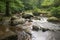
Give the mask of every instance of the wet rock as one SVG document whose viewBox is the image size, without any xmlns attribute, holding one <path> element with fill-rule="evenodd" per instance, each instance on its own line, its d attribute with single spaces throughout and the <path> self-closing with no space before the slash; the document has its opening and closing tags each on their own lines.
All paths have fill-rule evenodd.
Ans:
<svg viewBox="0 0 60 40">
<path fill-rule="evenodd" d="M 45 28 L 41 28 L 39 29 L 43 31 L 42 32 L 50 31 L 50 30 Z"/>
<path fill-rule="evenodd" d="M 16 25 L 25 23 L 25 19 L 21 18 L 14 17 L 16 18 L 12 17 L 10 21 L 10 25 L 12 26 L 16 26 Z"/>
<path fill-rule="evenodd" d="M 44 32 L 48 31 L 46 29 L 42 29 L 43 33 Z"/>
<path fill-rule="evenodd" d="M 17 35 L 13 35 L 8 37 L 4 39 L 1 40 L 17 40 Z"/>
<path fill-rule="evenodd" d="M 30 28 L 26 28 L 24 31 L 31 37 L 32 37 L 32 34 Z"/>
<path fill-rule="evenodd" d="M 9 17 L 3 17 L 1 23 L 3 24 L 1 25 L 8 26 L 9 24 L 9 22 L 11 18 Z"/>
<path fill-rule="evenodd" d="M 32 19 L 39 20 L 40 20 L 40 17 L 36 16 Z"/>
<path fill-rule="evenodd" d="M 21 19 L 16 19 L 15 22 L 20 24 L 24 24 L 25 23 L 25 19 L 23 18 L 19 18 Z"/>
<path fill-rule="evenodd" d="M 18 40 L 30 40 L 31 38 L 29 34 L 24 31 L 19 30 L 21 31 L 16 31 L 18 36 Z"/>
<path fill-rule="evenodd" d="M 30 37 L 32 37 L 32 33 L 26 32 L 29 36 L 30 34 Z"/>
<path fill-rule="evenodd" d="M 29 19 L 34 16 L 29 14 L 25 14 L 21 16 L 26 19 Z"/>
<path fill-rule="evenodd" d="M 39 29 L 39 27 L 33 25 L 33 29 L 32 30 L 38 31 Z"/>
<path fill-rule="evenodd" d="M 31 39 L 30 28 L 28 28 L 28 26 L 20 24 L 18 25 L 16 25 L 16 32 L 18 36 L 18 40 L 30 40 Z"/>
<path fill-rule="evenodd" d="M 36 16 L 40 16 L 40 13 L 38 12 L 33 12 L 33 15 Z"/>
</svg>

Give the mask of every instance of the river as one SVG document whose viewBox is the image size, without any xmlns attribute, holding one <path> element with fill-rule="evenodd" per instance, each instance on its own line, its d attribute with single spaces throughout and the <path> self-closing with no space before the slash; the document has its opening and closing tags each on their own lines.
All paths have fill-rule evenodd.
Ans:
<svg viewBox="0 0 60 40">
<path fill-rule="evenodd" d="M 33 20 L 32 24 L 37 26 L 40 27 L 52 29 L 55 29 L 55 31 L 49 31 L 49 30 L 44 32 L 40 30 L 38 31 L 32 31 L 32 40 L 60 40 L 60 31 L 56 31 L 59 29 L 60 29 L 60 24 L 52 23 L 47 21 L 48 18 L 44 17 L 41 17 L 41 20 Z"/>
<path fill-rule="evenodd" d="M 33 36 L 32 40 L 60 40 L 60 31 L 49 31 L 43 32 L 40 30 L 38 31 L 32 31 L 32 36 Z M 60 29 L 60 25 L 58 24 L 53 23 L 49 22 L 48 22 L 46 17 L 41 17 L 41 20 L 33 20 L 33 24 L 37 26 L 41 26 L 45 28 L 56 29 L 54 30 Z"/>
</svg>

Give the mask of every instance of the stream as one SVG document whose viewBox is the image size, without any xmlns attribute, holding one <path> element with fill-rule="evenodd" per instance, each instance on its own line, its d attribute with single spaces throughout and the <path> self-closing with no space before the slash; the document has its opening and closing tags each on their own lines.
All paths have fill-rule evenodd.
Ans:
<svg viewBox="0 0 60 40">
<path fill-rule="evenodd" d="M 40 29 L 40 27 L 45 28 L 52 29 L 56 31 L 51 31 L 50 30 L 43 32 L 42 30 L 36 31 L 31 31 L 32 35 L 32 40 L 60 40 L 60 31 L 58 31 L 56 30 L 60 29 L 60 24 L 58 24 L 50 22 L 47 21 L 48 18 L 44 17 L 41 17 L 41 20 L 33 20 L 32 18 L 33 23 L 32 21 L 32 24 L 38 26 Z M 19 33 L 18 35 L 20 35 Z M 5 24 L 6 24 L 6 23 L 5 22 Z M 20 38 L 20 37 L 19 36 L 19 38 Z"/>
<path fill-rule="evenodd" d="M 32 36 L 33 36 L 32 40 L 60 40 L 60 31 L 49 31 L 43 32 L 40 30 L 38 31 L 32 31 Z M 41 20 L 33 20 L 33 25 L 40 26 L 38 27 L 42 26 L 44 28 L 55 29 L 56 30 L 60 29 L 60 25 L 58 24 L 53 23 L 49 22 L 48 22 L 46 17 L 41 17 Z"/>
</svg>

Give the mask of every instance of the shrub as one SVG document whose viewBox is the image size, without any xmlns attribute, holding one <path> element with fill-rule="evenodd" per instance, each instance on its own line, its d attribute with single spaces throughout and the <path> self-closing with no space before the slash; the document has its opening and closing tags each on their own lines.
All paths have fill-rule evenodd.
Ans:
<svg viewBox="0 0 60 40">
<path fill-rule="evenodd" d="M 47 14 L 48 17 L 52 17 L 52 14 L 50 13 Z"/>
<path fill-rule="evenodd" d="M 52 15 L 58 18 L 60 18 L 60 7 L 56 7 L 58 8 L 53 8 L 52 13 Z"/>
<path fill-rule="evenodd" d="M 40 14 L 40 9 L 39 8 L 35 8 L 33 11 L 33 15 L 35 16 L 39 16 Z"/>
</svg>

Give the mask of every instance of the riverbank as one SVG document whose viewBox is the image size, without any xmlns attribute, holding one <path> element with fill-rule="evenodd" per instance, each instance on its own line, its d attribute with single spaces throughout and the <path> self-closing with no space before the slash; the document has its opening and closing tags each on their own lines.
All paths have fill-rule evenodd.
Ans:
<svg viewBox="0 0 60 40">
<path fill-rule="evenodd" d="M 7 39 L 8 40 L 8 39 L 10 40 L 14 40 L 14 39 L 9 39 L 10 36 L 11 37 L 14 38 L 11 36 L 17 35 L 18 38 L 17 39 L 23 39 L 28 40 L 29 39 L 30 40 L 30 34 L 31 36 L 30 31 L 30 29 L 28 25 L 31 25 L 29 24 L 30 20 L 27 20 L 27 24 L 25 25 L 26 20 L 24 18 L 16 16 L 12 16 L 14 17 L 10 17 L 6 19 L 5 20 L 5 16 L 4 19 L 0 21 L 1 25 L 0 23 L 0 29 L 1 33 L 0 36 L 2 37 L 0 37 L 2 40 L 5 39 L 6 40 L 7 37 Z M 22 38 L 21 37 L 20 35 L 22 35 Z M 23 27 L 23 25 L 24 25 L 24 26 Z M 19 38 L 19 37 L 20 37 L 21 38 Z"/>
</svg>

